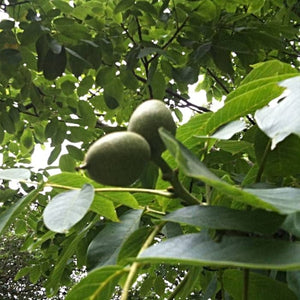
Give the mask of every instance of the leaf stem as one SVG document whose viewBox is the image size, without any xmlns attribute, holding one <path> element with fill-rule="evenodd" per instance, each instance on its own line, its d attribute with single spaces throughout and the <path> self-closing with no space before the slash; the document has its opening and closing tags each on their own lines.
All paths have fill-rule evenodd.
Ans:
<svg viewBox="0 0 300 300">
<path fill-rule="evenodd" d="M 108 188 L 95 188 L 94 191 L 99 193 L 104 192 L 121 192 L 140 193 L 145 193 L 157 195 L 169 198 L 174 198 L 175 194 L 171 192 L 164 190 L 159 190 L 140 188 L 136 188 L 116 187 L 112 187 Z M 45 186 L 54 188 L 58 188 L 68 190 L 73 190 L 80 189 L 79 187 L 75 187 L 62 185 L 53 183 L 46 183 Z"/>
<path fill-rule="evenodd" d="M 134 262 L 130 268 L 130 270 L 124 286 L 120 300 L 127 300 L 128 298 L 130 288 L 133 280 L 141 263 L 135 262 Z M 165 224 L 167 222 L 163 222 L 160 224 L 155 226 L 154 229 L 148 237 L 139 252 L 138 255 L 147 248 L 149 247 L 157 234 L 162 228 Z"/>
</svg>

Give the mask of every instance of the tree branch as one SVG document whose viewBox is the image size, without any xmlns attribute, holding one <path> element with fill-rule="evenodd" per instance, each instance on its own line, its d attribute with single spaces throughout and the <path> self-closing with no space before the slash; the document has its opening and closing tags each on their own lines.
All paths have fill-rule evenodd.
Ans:
<svg viewBox="0 0 300 300">
<path fill-rule="evenodd" d="M 186 17 L 186 18 L 181 25 L 182 26 L 179 26 L 171 37 L 171 38 L 160 48 L 164 50 L 165 49 L 170 45 L 180 32 L 186 24 L 189 18 L 189 16 Z M 149 63 L 156 59 L 156 58 L 161 54 L 157 53 L 149 60 Z"/>
<path fill-rule="evenodd" d="M 176 98 L 185 102 L 185 105 L 179 105 L 179 102 L 177 102 L 178 106 L 181 107 L 187 107 L 197 112 L 197 113 L 210 112 L 212 111 L 206 107 L 198 106 L 188 101 L 188 99 L 187 99 L 178 93 L 174 91 L 170 88 L 166 88 L 165 91 L 168 94 Z M 133 75 L 140 81 L 144 83 L 147 83 L 147 80 L 133 72 Z"/>
<path fill-rule="evenodd" d="M 218 77 L 208 68 L 206 69 L 208 73 L 217 83 L 226 93 L 227 94 L 231 93 L 230 92 L 228 89 Z"/>
<path fill-rule="evenodd" d="M 167 93 L 175 97 L 176 98 L 185 102 L 187 107 L 188 107 L 199 113 L 207 112 L 211 112 L 211 110 L 205 107 L 199 106 L 196 105 L 188 101 L 188 99 L 187 99 L 181 95 L 175 92 L 170 88 L 166 88 L 166 93 Z M 181 107 L 186 107 L 182 105 Z"/>
</svg>

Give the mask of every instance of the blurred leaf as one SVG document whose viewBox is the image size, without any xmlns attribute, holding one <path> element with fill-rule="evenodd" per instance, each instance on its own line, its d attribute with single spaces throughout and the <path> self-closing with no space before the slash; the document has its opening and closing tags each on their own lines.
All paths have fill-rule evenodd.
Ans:
<svg viewBox="0 0 300 300">
<path fill-rule="evenodd" d="M 60 156 L 59 161 L 59 165 L 60 169 L 64 172 L 75 172 L 76 162 L 73 157 L 68 154 L 63 154 L 65 155 Z"/>
<path fill-rule="evenodd" d="M 58 145 L 54 147 L 49 156 L 47 162 L 48 165 L 51 165 L 58 157 L 61 152 L 61 145 Z"/>
<path fill-rule="evenodd" d="M 84 159 L 84 155 L 83 151 L 75 146 L 71 145 L 67 145 L 66 147 L 70 155 L 75 159 L 79 161 L 82 161 Z"/>
<path fill-rule="evenodd" d="M 107 224 L 103 230 L 97 235 L 89 245 L 87 254 L 88 258 L 88 268 L 91 269 L 97 268 L 106 265 L 112 265 L 116 263 L 119 252 L 123 244 L 130 235 L 138 228 L 143 211 L 144 210 L 129 210 L 120 217 L 120 222 L 116 223 L 111 223 Z"/>
<path fill-rule="evenodd" d="M 262 300 L 269 299 L 280 300 L 285 299 L 296 300 L 297 298 L 295 294 L 288 288 L 287 284 L 263 275 L 254 272 L 250 272 L 249 277 L 248 300 Z M 225 270 L 223 277 L 223 281 L 224 287 L 229 294 L 235 299 L 242 299 L 244 294 L 244 272 L 239 270 Z"/>
<path fill-rule="evenodd" d="M 300 154 L 300 137 L 295 135 L 290 135 L 283 141 L 278 144 L 274 150 L 270 150 L 269 139 L 265 134 L 260 131 L 256 134 L 255 141 L 255 153 L 258 163 L 261 164 L 263 155 L 264 155 L 265 151 L 268 151 L 264 165 L 263 174 L 268 176 L 272 178 L 277 176 L 280 177 L 300 174 L 300 162 L 298 158 Z"/>
<path fill-rule="evenodd" d="M 16 180 L 21 181 L 30 179 L 31 174 L 30 170 L 22 168 L 13 168 L 9 169 L 0 169 L 0 179 L 9 180 Z"/>
<path fill-rule="evenodd" d="M 92 88 L 94 81 L 92 76 L 87 76 L 83 78 L 83 79 L 80 83 L 78 88 L 77 89 L 77 93 L 79 97 L 83 96 L 87 94 L 90 88 Z"/>
<path fill-rule="evenodd" d="M 122 12 L 129 8 L 133 5 L 135 1 L 133 0 L 120 0 L 116 6 L 114 10 L 114 13 L 117 14 L 117 13 Z"/>
<path fill-rule="evenodd" d="M 78 104 L 79 115 L 87 126 L 92 127 L 92 128 L 95 127 L 97 119 L 93 108 L 87 101 L 81 100 Z"/>
<path fill-rule="evenodd" d="M 119 280 L 122 275 L 127 272 L 119 266 L 105 266 L 101 268 L 96 269 L 88 273 L 87 277 L 83 278 L 77 285 L 75 285 L 67 295 L 66 300 L 86 300 L 92 298 L 96 300 L 107 299 L 111 299 L 112 295 Z"/>
<path fill-rule="evenodd" d="M 246 128 L 246 124 L 244 120 L 235 120 L 237 121 L 233 121 L 223 126 L 216 131 L 211 137 L 212 138 L 220 139 L 225 140 L 229 139 L 235 134 L 242 131 L 242 130 Z"/>
<path fill-rule="evenodd" d="M 0 123 L 5 131 L 11 134 L 14 134 L 16 130 L 14 122 L 9 114 L 5 111 L 1 113 L 0 114 Z"/>
<path fill-rule="evenodd" d="M 20 139 L 21 144 L 28 150 L 31 150 L 33 148 L 34 144 L 34 140 L 33 135 L 31 129 L 27 128 L 23 131 L 21 138 Z"/>
<path fill-rule="evenodd" d="M 50 80 L 54 80 L 56 77 L 61 76 L 65 69 L 67 61 L 65 48 L 63 47 L 62 46 L 61 52 L 57 54 L 55 53 L 50 49 L 48 51 L 45 57 L 44 63 L 43 66 L 43 73 L 46 79 Z"/>
<path fill-rule="evenodd" d="M 129 193 L 125 192 L 101 192 L 101 191 L 97 193 L 97 201 L 103 200 L 101 199 L 109 200 L 118 204 L 121 204 L 127 206 L 131 208 L 135 208 L 135 209 L 139 208 L 139 205 L 134 196 Z"/>
<path fill-rule="evenodd" d="M 300 212 L 296 212 L 288 215 L 285 220 L 281 227 L 288 232 L 298 237 L 300 237 Z"/>
<path fill-rule="evenodd" d="M 41 185 L 36 189 L 35 189 L 5 210 L 0 214 L 0 233 L 2 234 L 9 226 L 11 224 L 15 221 L 16 217 L 23 212 L 26 206 L 35 200 L 43 187 L 43 185 Z"/>
<path fill-rule="evenodd" d="M 297 299 L 299 300 L 300 298 L 300 271 L 290 271 L 288 272 L 287 273 L 287 277 L 286 275 L 287 282 L 289 289 L 293 291 L 296 296 L 297 294 Z"/>
<path fill-rule="evenodd" d="M 197 69 L 190 66 L 185 66 L 187 67 L 178 68 L 174 68 L 172 73 L 175 80 L 179 82 L 183 82 L 188 84 L 192 84 L 197 82 L 199 73 Z"/>
<path fill-rule="evenodd" d="M 141 227 L 133 232 L 122 245 L 122 246 L 118 254 L 117 264 L 121 265 L 126 264 L 128 258 L 132 258 L 136 257 L 151 232 L 152 228 L 150 227 Z"/>
<path fill-rule="evenodd" d="M 43 219 L 46 226 L 51 230 L 55 232 L 62 233 L 66 232 L 83 218 L 87 212 L 94 198 L 94 188 L 90 185 L 86 184 L 79 190 L 68 191 L 57 195 L 52 199 L 46 207 L 43 213 Z"/>
</svg>

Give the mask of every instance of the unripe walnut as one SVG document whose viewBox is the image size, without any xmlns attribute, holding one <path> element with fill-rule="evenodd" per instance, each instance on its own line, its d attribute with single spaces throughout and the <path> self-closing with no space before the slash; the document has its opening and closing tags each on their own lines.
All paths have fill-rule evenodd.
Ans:
<svg viewBox="0 0 300 300">
<path fill-rule="evenodd" d="M 169 131 L 171 134 L 175 135 L 176 131 L 176 125 L 171 114 L 169 110 L 162 101 L 158 100 L 148 100 L 139 105 L 133 113 L 130 118 L 128 127 L 128 131 L 135 132 L 139 134 L 145 138 L 149 144 L 151 149 L 151 155 L 152 159 L 158 156 L 165 150 L 165 146 L 159 134 L 158 129 L 162 127 Z"/>
<path fill-rule="evenodd" d="M 108 134 L 104 136 L 91 145 L 87 152 L 84 167 L 87 170 L 88 176 L 97 182 L 104 185 L 119 186 L 128 186 L 134 183 L 140 176 L 150 159 L 150 147 L 146 140 L 141 136 L 133 132 L 124 131 L 120 132 L 116 132 Z"/>
</svg>

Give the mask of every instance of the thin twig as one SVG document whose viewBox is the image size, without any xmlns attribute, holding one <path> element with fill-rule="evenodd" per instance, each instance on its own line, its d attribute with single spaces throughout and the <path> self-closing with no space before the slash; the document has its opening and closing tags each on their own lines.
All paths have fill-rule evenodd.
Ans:
<svg viewBox="0 0 300 300">
<path fill-rule="evenodd" d="M 197 110 L 197 112 L 201 113 L 206 112 L 211 112 L 211 110 L 205 107 L 199 106 L 196 105 L 188 101 L 188 99 L 187 99 L 181 95 L 175 92 L 170 88 L 166 88 L 166 93 L 167 93 L 179 99 L 180 100 L 184 101 L 188 107 L 192 109 Z"/>
<path fill-rule="evenodd" d="M 173 41 L 177 36 L 186 24 L 189 19 L 189 16 L 187 16 L 185 20 L 183 22 L 176 30 L 169 40 L 161 47 L 162 50 L 166 49 Z M 157 53 L 149 60 L 149 64 L 150 63 L 154 60 L 161 54 Z"/>
<path fill-rule="evenodd" d="M 162 157 L 156 157 L 153 159 L 158 166 L 159 166 L 163 174 L 162 179 L 169 182 L 173 185 L 172 186 L 175 196 L 179 198 L 184 202 L 189 205 L 191 205 L 200 204 L 198 199 L 188 192 L 188 190 L 183 186 L 178 177 L 178 171 L 176 170 L 172 170 L 170 167 Z"/>
<path fill-rule="evenodd" d="M 135 276 L 140 265 L 140 263 L 136 262 L 134 262 L 130 268 L 130 271 L 127 278 L 125 283 L 124 286 L 121 297 L 121 300 L 127 300 L 128 298 L 130 288 L 133 280 Z M 165 224 L 167 222 L 163 222 L 160 224 L 155 226 L 154 230 L 150 234 L 140 250 L 138 254 L 139 255 L 140 254 L 146 249 L 150 246 L 155 237 L 159 232 Z"/>
<path fill-rule="evenodd" d="M 218 84 L 228 95 L 231 92 L 228 89 L 218 77 L 208 68 L 206 69 L 208 73 Z"/>
</svg>

